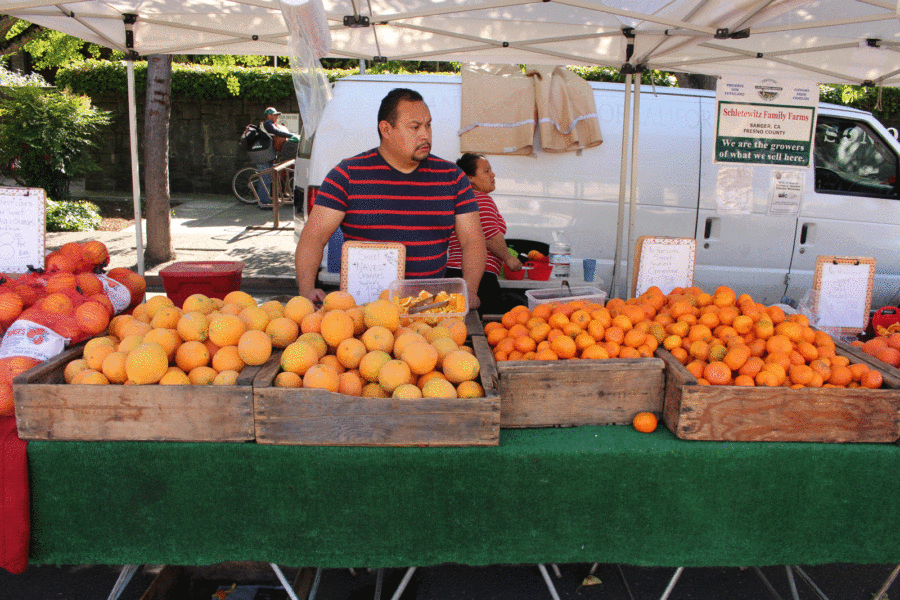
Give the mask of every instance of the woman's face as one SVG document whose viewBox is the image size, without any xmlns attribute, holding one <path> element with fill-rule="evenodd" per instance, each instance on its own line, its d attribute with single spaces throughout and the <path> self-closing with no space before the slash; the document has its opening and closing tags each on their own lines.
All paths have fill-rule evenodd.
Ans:
<svg viewBox="0 0 900 600">
<path fill-rule="evenodd" d="M 477 162 L 476 171 L 474 175 L 470 177 L 470 182 L 475 190 L 485 193 L 489 193 L 495 190 L 495 176 L 488 161 L 483 158 L 479 158 Z"/>
</svg>

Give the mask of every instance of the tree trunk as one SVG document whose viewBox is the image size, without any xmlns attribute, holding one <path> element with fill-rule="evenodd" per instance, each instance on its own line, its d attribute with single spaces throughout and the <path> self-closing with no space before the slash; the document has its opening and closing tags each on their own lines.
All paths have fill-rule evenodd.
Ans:
<svg viewBox="0 0 900 600">
<path fill-rule="evenodd" d="M 148 57 L 144 141 L 144 186 L 146 202 L 145 210 L 147 239 L 145 253 L 145 264 L 156 265 L 174 259 L 170 227 L 170 205 L 168 155 L 168 137 L 171 104 L 170 100 L 172 71 L 172 62 L 171 55 L 152 55 Z"/>
<path fill-rule="evenodd" d="M 711 90 L 715 90 L 716 88 L 717 77 L 708 75 L 685 73 L 674 73 L 679 86 L 685 88 Z"/>
</svg>

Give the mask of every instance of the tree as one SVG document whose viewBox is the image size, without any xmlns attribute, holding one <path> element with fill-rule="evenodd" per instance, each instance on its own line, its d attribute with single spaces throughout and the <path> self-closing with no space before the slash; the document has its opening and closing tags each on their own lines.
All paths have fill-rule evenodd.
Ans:
<svg viewBox="0 0 900 600">
<path fill-rule="evenodd" d="M 146 263 L 157 264 L 170 261 L 174 258 L 170 227 L 170 208 L 168 153 L 169 120 L 171 109 L 171 97 L 172 59 L 171 55 L 150 55 L 148 61 L 144 137 L 144 186 L 146 201 L 147 241 L 145 253 Z"/>
</svg>

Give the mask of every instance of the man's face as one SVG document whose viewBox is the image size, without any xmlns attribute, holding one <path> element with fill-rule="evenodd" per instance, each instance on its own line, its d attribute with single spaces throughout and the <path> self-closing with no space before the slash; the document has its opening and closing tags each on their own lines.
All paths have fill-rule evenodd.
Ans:
<svg viewBox="0 0 900 600">
<path fill-rule="evenodd" d="M 381 121 L 380 126 L 384 144 L 391 153 L 399 158 L 413 162 L 420 162 L 428 156 L 431 150 L 432 133 L 431 128 L 431 114 L 425 102 L 412 102 L 404 100 L 398 103 L 396 125 L 392 127 L 388 121 Z"/>
</svg>

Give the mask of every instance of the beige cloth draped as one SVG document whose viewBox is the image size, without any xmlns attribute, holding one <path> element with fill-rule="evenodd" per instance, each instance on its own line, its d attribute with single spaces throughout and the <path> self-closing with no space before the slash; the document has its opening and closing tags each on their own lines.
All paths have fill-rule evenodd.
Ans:
<svg viewBox="0 0 900 600">
<path fill-rule="evenodd" d="M 560 152 L 592 147 L 603 143 L 591 85 L 564 67 L 542 66 L 529 66 L 524 74 L 516 65 L 480 65 L 468 64 L 461 69 L 462 89 L 460 142 L 462 151 L 489 154 L 532 154 L 535 128 L 540 126 L 541 146 L 547 152 Z"/>
<path fill-rule="evenodd" d="M 462 84 L 460 144 L 462 152 L 473 152 L 489 154 L 509 154 L 526 155 L 531 154 L 536 122 L 534 88 L 530 79 L 525 77 L 517 65 L 463 65 L 461 70 Z"/>
</svg>

